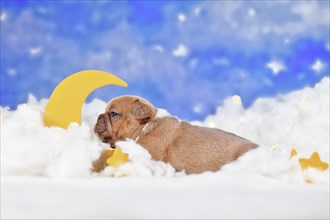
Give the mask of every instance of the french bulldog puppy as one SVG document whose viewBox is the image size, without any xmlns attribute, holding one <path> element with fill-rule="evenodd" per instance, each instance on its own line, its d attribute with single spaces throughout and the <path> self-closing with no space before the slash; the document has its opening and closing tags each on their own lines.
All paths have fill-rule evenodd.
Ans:
<svg viewBox="0 0 330 220">
<path fill-rule="evenodd" d="M 144 99 L 136 96 L 120 96 L 110 101 L 107 106 L 105 113 L 99 115 L 94 130 L 96 134 L 102 142 L 109 143 L 112 148 L 115 148 L 115 142 L 129 139 L 133 139 L 150 153 L 153 159 L 165 162 L 170 164 L 178 171 L 184 170 L 187 174 L 196 173 L 201 173 L 205 171 L 217 171 L 225 164 L 235 160 L 246 152 L 257 147 L 258 145 L 246 139 L 225 131 L 218 129 L 195 126 L 184 121 L 180 121 L 175 117 L 171 116 L 159 117 L 160 110 Z M 106 164 L 106 156 L 101 154 L 100 158 L 93 163 L 93 170 L 98 172 L 105 168 Z"/>
</svg>

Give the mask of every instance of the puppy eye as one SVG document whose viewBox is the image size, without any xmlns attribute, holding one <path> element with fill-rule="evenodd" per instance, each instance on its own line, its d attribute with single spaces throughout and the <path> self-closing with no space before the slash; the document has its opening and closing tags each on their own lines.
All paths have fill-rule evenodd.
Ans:
<svg viewBox="0 0 330 220">
<path fill-rule="evenodd" d="M 111 110 L 110 115 L 111 117 L 115 117 L 119 115 L 119 113 L 112 111 Z"/>
</svg>

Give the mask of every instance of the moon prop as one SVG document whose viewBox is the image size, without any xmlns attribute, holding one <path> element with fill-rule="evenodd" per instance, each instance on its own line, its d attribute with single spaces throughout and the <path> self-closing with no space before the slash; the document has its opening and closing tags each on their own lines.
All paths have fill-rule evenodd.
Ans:
<svg viewBox="0 0 330 220">
<path fill-rule="evenodd" d="M 44 126 L 56 126 L 61 127 L 66 129 L 71 122 L 75 122 L 81 125 L 81 110 L 84 103 L 87 97 L 91 92 L 100 87 L 107 85 L 116 85 L 126 87 L 128 86 L 126 82 L 115 76 L 111 74 L 102 71 L 94 70 L 84 70 L 71 75 L 64 79 L 61 83 L 57 85 L 50 97 L 45 109 L 44 118 Z"/>
</svg>

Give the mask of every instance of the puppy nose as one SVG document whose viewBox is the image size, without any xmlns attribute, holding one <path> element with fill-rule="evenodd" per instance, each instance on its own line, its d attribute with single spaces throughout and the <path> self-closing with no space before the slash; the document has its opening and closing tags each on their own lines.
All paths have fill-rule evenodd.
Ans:
<svg viewBox="0 0 330 220">
<path fill-rule="evenodd" d="M 104 132 L 106 130 L 106 126 L 104 124 L 98 123 L 97 123 L 96 127 L 96 131 L 99 132 Z"/>
</svg>

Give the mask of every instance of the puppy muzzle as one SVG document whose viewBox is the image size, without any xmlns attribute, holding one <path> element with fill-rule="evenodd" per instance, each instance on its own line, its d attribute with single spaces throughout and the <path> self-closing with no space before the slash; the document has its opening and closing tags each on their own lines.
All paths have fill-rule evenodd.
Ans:
<svg viewBox="0 0 330 220">
<path fill-rule="evenodd" d="M 112 134 L 112 127 L 111 120 L 108 114 L 106 113 L 104 114 L 100 114 L 98 117 L 96 125 L 95 123 L 94 131 L 103 143 L 109 143 L 112 148 L 115 148 L 114 139 L 113 141 Z"/>
</svg>

